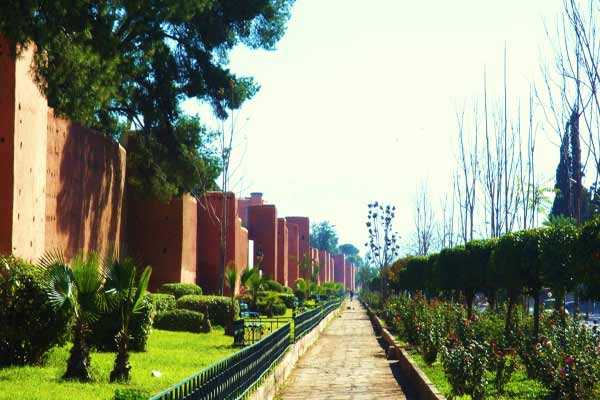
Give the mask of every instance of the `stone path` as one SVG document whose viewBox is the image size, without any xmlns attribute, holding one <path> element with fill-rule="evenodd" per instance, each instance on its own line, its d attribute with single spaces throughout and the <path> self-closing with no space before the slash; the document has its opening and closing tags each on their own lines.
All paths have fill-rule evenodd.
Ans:
<svg viewBox="0 0 600 400">
<path fill-rule="evenodd" d="M 333 400 L 358 399 L 362 400 L 399 399 L 413 399 L 409 393 L 402 388 L 395 377 L 398 373 L 396 362 L 387 360 L 384 352 L 378 342 L 369 319 L 364 308 L 356 300 L 349 304 L 352 309 L 346 309 L 340 317 L 333 320 L 312 347 L 298 362 L 288 381 L 277 398 L 285 400 L 301 399 L 305 400 L 322 399 Z M 403 377 L 399 377 L 401 384 Z"/>
</svg>

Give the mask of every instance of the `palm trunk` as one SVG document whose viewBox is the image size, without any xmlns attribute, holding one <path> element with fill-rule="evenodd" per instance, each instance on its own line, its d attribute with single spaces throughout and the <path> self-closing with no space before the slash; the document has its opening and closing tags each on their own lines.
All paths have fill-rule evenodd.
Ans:
<svg viewBox="0 0 600 400">
<path fill-rule="evenodd" d="M 130 374 L 131 366 L 129 362 L 129 336 L 128 327 L 126 324 L 117 336 L 117 355 L 115 359 L 115 363 L 113 369 L 110 374 L 110 382 L 130 382 Z"/>
<path fill-rule="evenodd" d="M 70 356 L 67 365 L 67 369 L 63 377 L 64 379 L 71 380 L 76 380 L 84 382 L 88 382 L 92 380 L 90 369 L 91 362 L 90 357 L 90 349 L 86 342 L 87 328 L 84 322 L 79 318 L 78 318 L 73 329 L 73 345 L 70 351 Z"/>
</svg>

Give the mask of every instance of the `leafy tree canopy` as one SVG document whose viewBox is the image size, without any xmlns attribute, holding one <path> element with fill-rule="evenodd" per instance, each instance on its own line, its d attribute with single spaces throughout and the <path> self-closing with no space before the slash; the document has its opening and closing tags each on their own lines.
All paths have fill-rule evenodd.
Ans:
<svg viewBox="0 0 600 400">
<path fill-rule="evenodd" d="M 352 244 L 348 243 L 339 246 L 338 251 L 346 256 L 346 259 L 350 261 L 355 267 L 359 268 L 363 265 L 364 261 L 359 254 L 359 249 Z"/>
<path fill-rule="evenodd" d="M 284 33 L 293 0 L 123 0 L 74 2 L 65 0 L 47 1 L 32 0 L 19 2 L 0 2 L 0 32 L 15 43 L 17 49 L 36 43 L 34 69 L 38 83 L 57 113 L 118 138 L 132 127 L 139 139 L 134 147 L 136 157 L 146 161 L 137 163 L 129 175 L 144 193 L 168 197 L 197 189 L 200 177 L 207 175 L 214 179 L 214 161 L 197 152 L 198 141 L 206 140 L 206 134 L 198 120 L 186 117 L 180 106 L 183 99 L 192 98 L 209 102 L 218 118 L 227 118 L 228 110 L 237 109 L 257 92 L 259 86 L 249 77 L 237 76 L 228 69 L 228 52 L 239 43 L 253 48 L 272 49 Z"/>
<path fill-rule="evenodd" d="M 338 253 L 338 235 L 335 229 L 334 225 L 327 221 L 323 221 L 317 224 L 313 224 L 311 227 L 310 238 L 310 243 L 312 247 L 329 252 L 330 254 L 334 254 Z"/>
</svg>

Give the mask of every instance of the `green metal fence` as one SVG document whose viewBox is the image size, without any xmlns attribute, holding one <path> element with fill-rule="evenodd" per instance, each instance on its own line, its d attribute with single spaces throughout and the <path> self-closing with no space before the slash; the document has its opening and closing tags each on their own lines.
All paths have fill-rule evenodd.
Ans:
<svg viewBox="0 0 600 400">
<path fill-rule="evenodd" d="M 288 348 L 292 341 L 291 326 L 289 321 L 280 328 L 252 345 L 244 348 L 228 358 L 211 365 L 198 373 L 172 386 L 160 393 L 150 398 L 150 400 L 232 400 L 244 397 L 270 368 L 275 364 Z M 340 306 L 342 300 L 334 300 L 302 314 L 295 316 L 293 320 L 294 326 L 293 340 L 296 341 L 312 330 L 330 313 Z"/>
<path fill-rule="evenodd" d="M 149 400 L 221 400 L 238 399 L 258 380 L 287 349 L 291 343 L 290 330 L 290 324 L 288 323 L 270 335 L 251 346 L 247 347 L 230 357 L 214 364 L 158 394 L 154 396 Z"/>
</svg>

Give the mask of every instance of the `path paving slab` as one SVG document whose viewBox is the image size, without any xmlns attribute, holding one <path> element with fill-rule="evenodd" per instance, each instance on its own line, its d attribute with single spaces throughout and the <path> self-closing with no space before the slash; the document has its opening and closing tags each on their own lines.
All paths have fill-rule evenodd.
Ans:
<svg viewBox="0 0 600 400">
<path fill-rule="evenodd" d="M 388 360 L 376 337 L 366 311 L 358 301 L 352 301 L 342 315 L 331 322 L 308 352 L 299 360 L 288 381 L 277 398 L 285 400 L 293 400 L 297 399 L 308 400 L 320 399 L 327 400 L 348 400 L 414 399 L 411 395 L 404 391 L 396 378 L 398 374 L 394 360 Z"/>
</svg>

